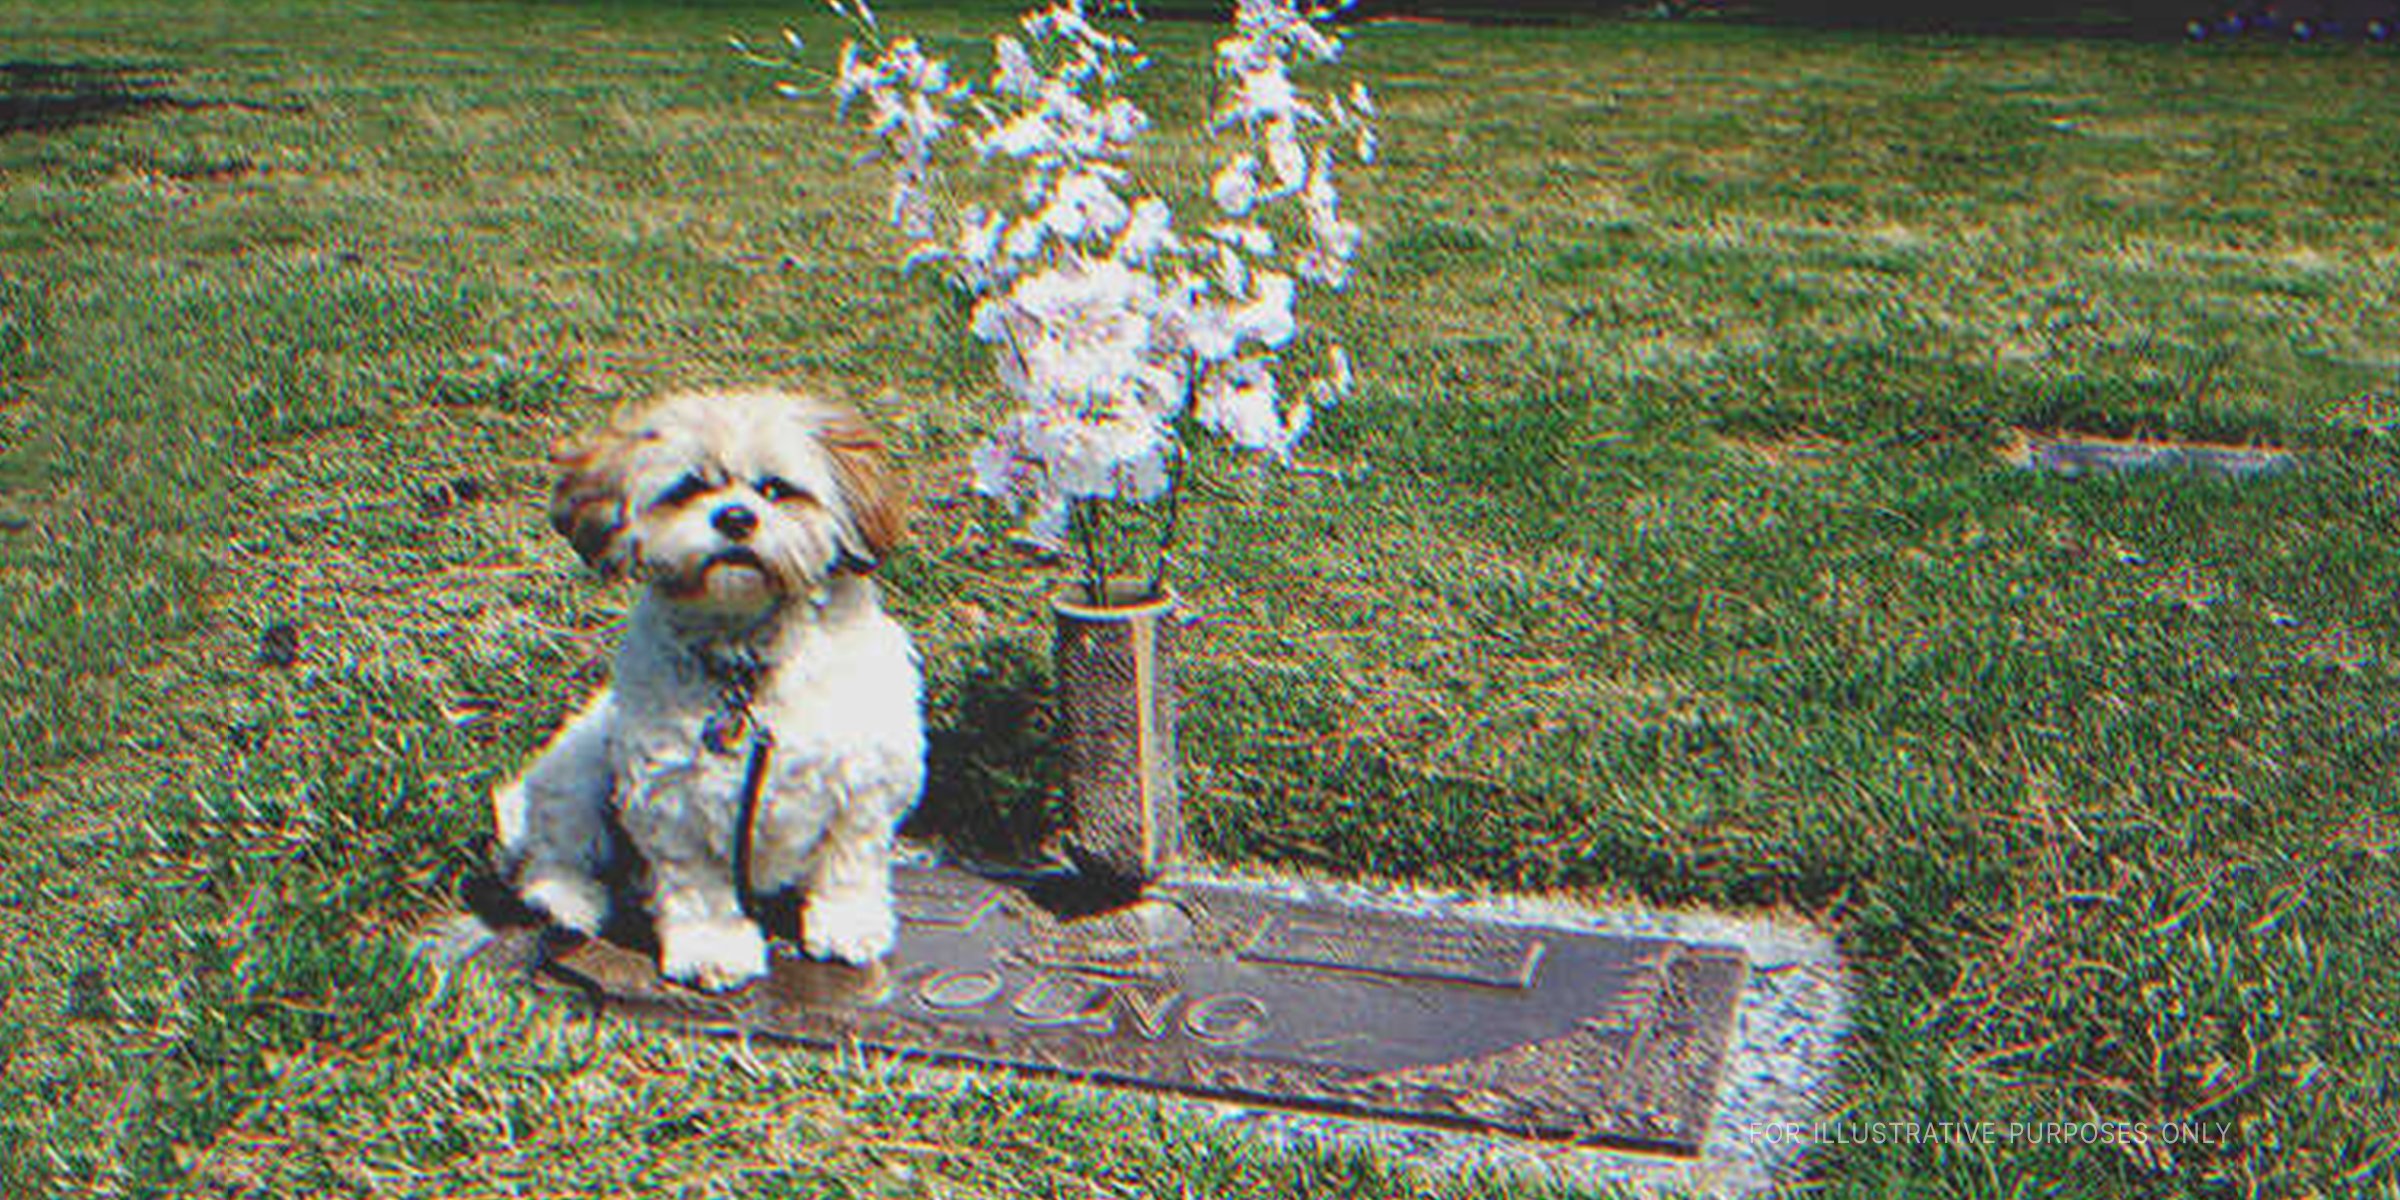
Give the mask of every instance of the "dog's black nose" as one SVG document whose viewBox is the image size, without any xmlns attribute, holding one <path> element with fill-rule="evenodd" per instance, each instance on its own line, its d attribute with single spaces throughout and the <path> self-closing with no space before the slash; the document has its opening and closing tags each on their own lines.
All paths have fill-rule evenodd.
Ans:
<svg viewBox="0 0 2400 1200">
<path fill-rule="evenodd" d="M 712 525 L 724 536 L 734 541 L 745 541 L 756 529 L 758 522 L 756 514 L 746 506 L 735 504 L 718 508 L 711 516 Z"/>
</svg>

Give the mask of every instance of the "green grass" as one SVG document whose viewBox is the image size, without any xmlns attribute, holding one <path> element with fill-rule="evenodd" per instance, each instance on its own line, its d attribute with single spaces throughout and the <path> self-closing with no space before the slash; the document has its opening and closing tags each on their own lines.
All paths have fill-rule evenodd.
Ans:
<svg viewBox="0 0 2400 1200">
<path fill-rule="evenodd" d="M 2400 1194 L 2400 778 L 2400 454 L 2379 424 L 2400 399 L 2400 56 L 2362 49 L 1894 39 L 1639 23 L 1537 31 L 1377 26 L 1352 47 L 1386 109 L 1385 166 L 1348 183 L 1374 234 L 1355 288 L 1315 311 L 1358 352 L 1362 394 L 1322 418 L 1304 474 L 1204 478 L 1176 579 L 1190 610 L 1186 751 L 1200 847 L 1224 861 L 1808 913 L 1840 934 L 1863 994 L 1844 1114 L 1865 1121 L 2230 1121 L 2229 1142 L 2147 1162 L 2110 1148 L 1854 1147 L 1818 1160 L 1825 1192 L 1845 1196 Z M 401 952 L 474 862 L 486 795 L 594 680 L 625 596 L 585 581 L 540 519 L 547 441 L 664 386 L 776 379 L 872 397 L 930 503 L 889 591 L 929 653 L 945 823 L 984 845 L 1027 844 L 1046 829 L 1044 591 L 964 488 L 963 453 L 996 409 L 954 303 L 896 270 L 858 143 L 736 61 L 722 39 L 796 24 L 829 51 L 836 32 L 818 9 L 444 1 L 193 6 L 0 3 L 7 58 L 131 69 L 190 101 L 0 142 L 0 1194 L 224 1194 L 1401 1195 L 1426 1185 L 1352 1158 L 1271 1153 L 1032 1085 L 933 1081 L 876 1063 L 743 1051 L 585 1019 L 567 1000 L 453 988 Z M 2177 477 L 2069 484 L 2010 473 L 1992 455 L 2011 425 L 2275 440 L 2313 452 L 2305 473 L 2240 487 Z M 1145 96 L 1172 129 L 1203 107 L 1205 26 L 1155 24 Z M 890 12 L 891 23 L 969 39 L 1006 19 L 994 9 Z M 296 667 L 255 662 L 264 628 L 298 623 Z"/>
</svg>

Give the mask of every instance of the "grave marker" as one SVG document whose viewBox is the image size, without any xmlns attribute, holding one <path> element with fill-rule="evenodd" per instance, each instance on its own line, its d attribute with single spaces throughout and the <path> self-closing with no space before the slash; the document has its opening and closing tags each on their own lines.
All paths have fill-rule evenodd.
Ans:
<svg viewBox="0 0 2400 1200">
<path fill-rule="evenodd" d="M 1747 962 L 1740 949 L 1659 938 L 1616 936 L 1474 919 L 1414 915 L 1339 901 L 1301 901 L 1225 884 L 1171 881 L 1151 888 L 1135 906 L 1075 920 L 1060 919 L 1018 890 L 949 868 L 902 868 L 894 879 L 903 932 L 893 957 L 868 971 L 802 959 L 780 942 L 769 979 L 732 994 L 708 995 L 660 980 L 649 952 L 600 939 L 548 952 L 536 970 L 626 1012 L 705 1030 L 824 1046 L 849 1044 L 1181 1093 L 1690 1156 L 1698 1153 L 1714 1111 Z"/>
</svg>

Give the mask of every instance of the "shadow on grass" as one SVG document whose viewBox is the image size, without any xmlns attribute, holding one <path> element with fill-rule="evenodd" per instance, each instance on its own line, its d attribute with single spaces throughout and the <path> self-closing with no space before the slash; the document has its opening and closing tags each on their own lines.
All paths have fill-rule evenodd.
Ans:
<svg viewBox="0 0 2400 1200">
<path fill-rule="evenodd" d="M 72 62 L 0 61 L 0 133 L 24 131 L 49 132 L 175 102 L 164 89 L 163 81 L 119 68 Z"/>
<path fill-rule="evenodd" d="M 1063 813 L 1054 799 L 1059 790 L 1058 757 L 1048 701 L 1053 689 L 1047 654 L 1036 648 L 993 638 L 968 649 L 966 664 L 955 678 L 933 681 L 928 698 L 928 753 L 926 793 L 905 830 L 912 836 L 940 840 L 960 855 L 989 861 L 1019 863 L 1036 858 L 1043 844 L 1063 827 Z"/>
<path fill-rule="evenodd" d="M 49 133 L 122 115 L 163 108 L 185 111 L 231 109 L 249 112 L 287 114 L 305 112 L 305 106 L 295 103 L 263 103 L 245 100 L 195 99 L 169 93 L 164 79 L 127 68 L 90 63 L 13 60 L 0 62 L 0 135 L 18 132 Z"/>
</svg>

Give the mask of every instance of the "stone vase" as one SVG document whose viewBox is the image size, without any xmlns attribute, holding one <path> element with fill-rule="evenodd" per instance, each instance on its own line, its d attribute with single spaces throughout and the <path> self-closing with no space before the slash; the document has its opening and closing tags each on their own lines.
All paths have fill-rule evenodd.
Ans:
<svg viewBox="0 0 2400 1200">
<path fill-rule="evenodd" d="M 1058 712 L 1065 764 L 1065 789 L 1072 817 L 1065 848 L 1082 870 L 1112 882 L 1139 886 L 1154 879 L 1181 854 L 1184 822 L 1178 786 L 1171 616 L 1175 602 L 1171 589 L 1150 590 L 1137 581 L 1111 579 L 1100 603 L 1094 603 L 1088 584 L 1070 584 L 1053 596 Z"/>
</svg>

